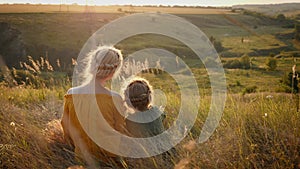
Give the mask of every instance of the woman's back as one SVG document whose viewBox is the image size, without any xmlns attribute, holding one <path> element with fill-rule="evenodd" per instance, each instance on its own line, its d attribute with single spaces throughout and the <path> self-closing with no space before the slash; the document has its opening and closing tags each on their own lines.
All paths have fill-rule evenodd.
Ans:
<svg viewBox="0 0 300 169">
<path fill-rule="evenodd" d="M 110 137 L 114 135 L 113 134 L 111 128 L 119 132 L 124 133 L 125 123 L 124 117 L 120 114 L 125 111 L 121 97 L 117 95 L 99 94 L 66 94 L 65 99 L 64 112 L 62 120 L 62 125 L 65 130 L 64 131 L 65 138 L 69 143 L 75 147 L 75 151 L 77 155 L 82 156 L 86 156 L 81 152 L 86 151 L 95 158 L 101 159 L 106 162 L 107 156 L 115 157 L 115 155 L 105 151 L 94 142 L 89 136 L 92 132 L 97 131 L 96 135 L 101 135 L 103 140 L 111 141 Z M 99 121 L 95 120 L 95 117 L 90 113 L 93 111 L 98 111 L 94 109 L 99 109 L 103 117 L 110 127 L 105 126 L 103 122 L 99 119 Z M 89 126 L 97 126 L 97 130 L 93 127 Z M 92 101 L 96 99 L 95 103 Z"/>
</svg>

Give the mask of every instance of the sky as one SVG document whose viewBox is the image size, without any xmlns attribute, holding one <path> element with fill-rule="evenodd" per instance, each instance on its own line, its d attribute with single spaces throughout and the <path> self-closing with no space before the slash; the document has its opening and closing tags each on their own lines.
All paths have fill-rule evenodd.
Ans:
<svg viewBox="0 0 300 169">
<path fill-rule="evenodd" d="M 242 4 L 272 4 L 285 3 L 296 2 L 300 3 L 300 0 L 0 0 L 0 4 L 4 4 L 7 3 L 11 4 L 16 3 L 21 3 L 42 4 L 72 4 L 74 3 L 82 5 L 88 4 L 91 5 L 130 5 L 128 4 L 137 5 L 177 5 L 198 6 L 228 6 Z"/>
</svg>

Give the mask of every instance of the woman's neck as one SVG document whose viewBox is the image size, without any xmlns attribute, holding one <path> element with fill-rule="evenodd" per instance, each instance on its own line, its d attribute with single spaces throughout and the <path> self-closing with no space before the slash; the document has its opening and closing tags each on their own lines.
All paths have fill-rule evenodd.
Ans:
<svg viewBox="0 0 300 169">
<path fill-rule="evenodd" d="M 106 83 L 106 80 L 104 79 L 100 79 L 96 78 L 95 81 L 95 86 L 100 87 L 104 87 Z"/>
<path fill-rule="evenodd" d="M 106 81 L 108 80 L 104 79 L 100 79 L 96 78 L 95 81 L 95 93 L 98 93 L 109 94 L 109 91 L 106 87 L 105 89 Z"/>
</svg>

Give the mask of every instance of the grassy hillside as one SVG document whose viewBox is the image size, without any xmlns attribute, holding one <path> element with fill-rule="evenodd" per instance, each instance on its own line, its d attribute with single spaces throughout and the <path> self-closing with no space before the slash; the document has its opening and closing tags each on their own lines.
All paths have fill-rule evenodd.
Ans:
<svg viewBox="0 0 300 169">
<path fill-rule="evenodd" d="M 234 4 L 233 9 L 238 8 L 242 8 L 248 10 L 266 14 L 272 16 L 276 16 L 279 14 L 283 14 L 288 17 L 294 17 L 299 14 L 300 14 L 300 3 L 284 3 L 282 4 L 274 4 L 256 5 L 235 5 Z"/>
<path fill-rule="evenodd" d="M 300 158 L 299 154 L 300 148 L 299 122 L 300 114 L 297 112 L 291 95 L 286 95 L 270 93 L 265 94 L 237 95 L 228 95 L 225 110 L 219 126 L 210 139 L 206 142 L 198 145 L 197 140 L 208 111 L 210 104 L 210 97 L 206 96 L 202 97 L 198 117 L 194 126 L 187 137 L 180 144 L 176 146 L 177 154 L 167 166 L 177 168 L 245 168 L 300 168 Z M 11 88 L 5 87 L 5 84 L 1 84 L 0 89 L 1 93 L 0 102 L 2 106 L 0 112 L 0 146 L 0 168 L 65 168 L 76 165 L 83 165 L 75 160 L 71 148 L 66 145 L 63 141 L 61 128 L 59 122 L 62 112 L 62 103 L 61 90 L 57 87 L 51 90 L 47 89 L 36 89 L 19 87 Z M 127 159 L 127 164 L 132 168 L 142 168 L 140 166 L 147 168 L 166 168 L 166 162 L 161 160 L 159 156 L 151 159 L 145 159 L 139 162 L 131 159 Z M 166 126 L 172 125 L 173 121 L 176 117 L 180 104 L 173 92 L 167 92 L 168 104 L 173 105 L 170 107 L 166 106 L 167 117 Z"/>
<path fill-rule="evenodd" d="M 88 6 L 84 5 L 79 5 L 75 4 L 69 5 L 52 5 L 30 4 L 1 4 L 0 9 L 1 13 L 55 13 L 59 12 L 81 13 L 85 12 L 96 13 L 130 13 L 153 12 L 158 12 L 176 14 L 212 14 L 227 13 L 231 13 L 229 9 L 223 8 L 193 7 L 168 6 L 143 6 L 121 5 L 99 6 L 94 5 L 90 0 Z"/>
<path fill-rule="evenodd" d="M 20 31 L 27 50 L 27 54 L 37 59 L 41 56 L 49 58 L 50 61 L 54 66 L 57 59 L 60 59 L 61 63 L 68 65 L 72 58 L 76 58 L 81 48 L 89 37 L 97 30 L 114 19 L 124 16 L 122 13 L 18 13 L 10 14 L 2 13 L 0 16 L 0 22 L 7 22 Z M 282 33 L 289 34 L 293 32 L 293 28 L 282 28 L 282 23 L 270 18 L 263 17 L 259 18 L 254 16 L 245 15 L 238 13 L 232 14 L 228 13 L 216 14 L 211 14 L 177 14 L 200 28 L 208 37 L 213 36 L 216 40 L 221 42 L 227 52 L 236 53 L 240 55 L 250 53 L 255 56 L 263 55 L 267 55 L 274 50 L 276 54 L 283 50 L 295 50 L 299 45 L 294 43 L 291 38 L 283 40 L 277 38 L 277 35 Z M 174 46 L 170 45 L 170 40 L 161 39 L 157 38 L 149 43 L 146 36 L 141 36 L 138 38 L 132 37 L 131 43 L 126 43 L 120 44 L 121 48 L 128 54 L 135 51 L 140 48 L 144 48 L 150 46 L 162 47 L 171 51 L 180 56 L 190 57 L 190 53 L 175 53 L 178 47 L 182 48 L 184 52 L 188 50 L 183 45 L 173 41 Z M 256 50 L 267 50 L 267 52 L 260 52 Z M 244 43 L 241 43 L 241 39 L 244 39 Z"/>
<path fill-rule="evenodd" d="M 168 37 L 149 34 L 134 36 L 120 42 L 116 46 L 123 50 L 125 57 L 141 49 L 153 47 L 158 48 L 163 48 L 181 57 L 191 69 L 198 85 L 201 98 L 200 106 L 195 124 L 184 140 L 175 147 L 177 151 L 169 161 L 163 161 L 159 156 L 141 160 L 125 159 L 130 169 L 151 168 L 173 168 L 177 169 L 194 168 L 235 168 L 239 169 L 248 168 L 286 168 L 291 169 L 300 168 L 300 115 L 296 108 L 299 104 L 299 96 L 291 93 L 291 88 L 285 84 L 280 82 L 292 71 L 292 66 L 296 64 L 296 72 L 300 68 L 299 55 L 300 43 L 293 40 L 293 28 L 285 28 L 283 23 L 275 19 L 261 15 L 247 15 L 237 12 L 232 12 L 227 9 L 197 8 L 187 8 L 114 6 L 109 8 L 97 7 L 87 9 L 96 11 L 96 13 L 82 13 L 86 6 L 50 6 L 28 5 L 24 9 L 24 5 L 0 5 L 0 22 L 6 22 L 21 31 L 23 40 L 27 49 L 27 54 L 33 56 L 26 59 L 22 70 L 12 68 L 8 69 L 0 59 L 0 168 L 30 168 L 34 169 L 43 168 L 65 168 L 78 166 L 89 167 L 75 160 L 73 149 L 64 142 L 60 120 L 62 115 L 64 94 L 71 86 L 71 76 L 75 63 L 71 58 L 76 58 L 81 48 L 89 37 L 102 26 L 117 18 L 121 17 L 133 12 L 141 12 L 148 11 L 173 13 L 186 19 L 198 27 L 209 37 L 222 44 L 223 48 L 219 53 L 225 68 L 228 95 L 224 112 L 218 128 L 207 142 L 200 144 L 196 143 L 207 116 L 211 102 L 211 88 L 207 71 L 203 64 L 185 44 Z M 163 91 L 167 100 L 165 109 L 167 116 L 164 124 L 167 129 L 172 124 L 178 115 L 181 104 L 180 92 L 177 83 L 169 74 L 151 70 L 153 73 L 139 73 L 143 77 L 147 78 L 154 88 Z M 271 70 L 265 65 L 269 55 L 276 60 L 277 66 L 275 70 Z M 230 63 L 239 64 L 238 68 L 229 67 Z M 69 10 L 69 12 L 56 12 L 61 10 Z M 18 66 L 20 60 L 14 60 Z M 204 62 L 215 62 L 208 59 Z M 246 59 L 246 65 L 242 59 Z"/>
<path fill-rule="evenodd" d="M 288 50 L 297 50 L 298 46 L 290 37 L 294 29 L 286 28 L 282 28 L 281 23 L 273 19 L 266 17 L 256 17 L 239 13 L 229 14 L 222 14 L 178 14 L 198 27 L 209 37 L 213 36 L 218 41 L 220 41 L 225 49 L 219 53 L 224 63 L 229 60 L 235 59 L 244 54 L 250 55 L 255 68 L 252 70 L 230 69 L 226 70 L 227 84 L 232 93 L 237 93 L 242 92 L 246 87 L 257 86 L 256 92 L 281 92 L 286 91 L 280 82 L 284 74 L 291 71 L 291 67 L 299 62 L 293 59 L 294 54 L 284 53 L 281 51 Z M 123 14 L 95 13 L 16 13 L 14 14 L 0 14 L 0 21 L 7 22 L 20 30 L 27 48 L 28 55 L 32 56 L 34 60 L 41 62 L 40 57 L 48 58 L 55 71 L 68 71 L 68 75 L 71 75 L 73 69 L 71 58 L 76 58 L 82 46 L 92 33 L 110 21 L 123 16 Z M 153 47 L 158 48 L 163 48 L 183 58 L 188 65 L 193 68 L 197 78 L 199 86 L 209 86 L 207 74 L 200 60 L 196 60 L 194 53 L 179 41 L 163 36 L 151 35 L 140 35 L 131 37 L 120 42 L 117 47 L 123 50 L 125 57 L 129 54 L 145 48 Z M 263 55 L 267 56 L 272 53 L 276 55 L 280 53 L 287 58 L 277 59 L 278 67 L 275 71 L 267 71 L 265 67 L 266 57 L 259 58 Z M 59 58 L 61 67 L 56 66 Z M 256 75 L 260 78 L 253 79 Z M 29 60 L 26 64 L 30 64 Z M 17 66 L 19 61 L 16 61 Z M 237 83 L 242 85 L 236 85 Z"/>
</svg>

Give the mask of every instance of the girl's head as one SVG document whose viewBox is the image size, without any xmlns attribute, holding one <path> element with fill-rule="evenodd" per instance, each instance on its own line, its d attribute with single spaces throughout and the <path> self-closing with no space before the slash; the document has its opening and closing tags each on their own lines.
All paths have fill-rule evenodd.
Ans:
<svg viewBox="0 0 300 169">
<path fill-rule="evenodd" d="M 119 69 L 122 65 L 123 57 L 120 50 L 117 49 L 113 47 L 105 46 L 100 46 L 95 50 L 89 53 L 87 57 L 87 74 L 92 78 L 106 79 L 106 78 L 111 76 L 119 70 Z"/>
<path fill-rule="evenodd" d="M 139 111 L 143 111 L 148 109 L 150 105 L 151 101 L 152 88 L 150 85 L 148 81 L 142 78 L 137 78 L 133 80 L 132 80 L 126 88 L 124 93 L 125 99 L 126 102 L 128 106 L 135 109 Z"/>
</svg>

